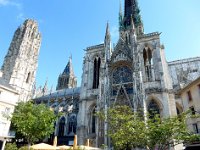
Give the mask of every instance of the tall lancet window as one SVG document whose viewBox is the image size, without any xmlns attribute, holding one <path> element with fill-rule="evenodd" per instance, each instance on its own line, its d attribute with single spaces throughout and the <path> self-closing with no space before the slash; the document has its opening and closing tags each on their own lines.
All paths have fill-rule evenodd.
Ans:
<svg viewBox="0 0 200 150">
<path fill-rule="evenodd" d="M 96 133 L 96 106 L 95 106 L 92 111 L 91 114 L 91 119 L 90 117 L 91 121 L 91 133 Z"/>
<path fill-rule="evenodd" d="M 99 85 L 100 70 L 101 61 L 100 57 L 96 57 L 94 61 L 94 65 L 93 76 L 93 89 L 97 89 Z"/>
<path fill-rule="evenodd" d="M 148 47 L 147 51 L 145 48 L 143 52 L 144 65 L 145 69 L 145 73 L 147 81 L 151 81 L 152 79 L 152 52 Z"/>
<path fill-rule="evenodd" d="M 31 73 L 29 72 L 26 79 L 26 83 L 29 83 L 30 81 L 30 79 Z"/>
<path fill-rule="evenodd" d="M 62 117 L 60 120 L 59 125 L 59 129 L 58 136 L 64 136 L 65 122 L 65 117 Z"/>
<path fill-rule="evenodd" d="M 68 119 L 68 134 L 73 135 L 76 133 L 76 129 L 77 123 L 76 115 L 73 114 L 69 116 Z"/>
</svg>

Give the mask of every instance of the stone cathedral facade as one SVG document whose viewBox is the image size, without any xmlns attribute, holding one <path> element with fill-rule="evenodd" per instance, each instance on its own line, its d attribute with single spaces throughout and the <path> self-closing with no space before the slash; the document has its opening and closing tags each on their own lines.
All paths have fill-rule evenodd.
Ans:
<svg viewBox="0 0 200 150">
<path fill-rule="evenodd" d="M 107 24 L 105 36 L 103 44 L 87 47 L 83 62 L 83 69 L 81 87 L 76 87 L 76 78 L 73 70 L 71 57 L 63 72 L 58 79 L 57 91 L 34 98 L 36 103 L 45 103 L 55 111 L 55 113 L 61 111 L 65 114 L 55 123 L 55 131 L 52 136 L 57 135 L 58 137 L 58 144 L 66 144 L 66 140 L 69 145 L 72 143 L 74 134 L 78 134 L 78 144 L 85 144 L 86 140 L 90 139 L 92 145 L 99 147 L 103 144 L 108 145 L 110 144 L 107 135 L 106 137 L 107 125 L 105 122 L 100 122 L 94 114 L 100 110 L 105 110 L 112 105 L 127 105 L 136 111 L 141 108 L 145 111 L 153 109 L 162 116 L 172 116 L 183 111 L 183 107 L 180 99 L 176 92 L 180 89 L 200 76 L 200 57 L 184 59 L 171 62 L 166 62 L 165 52 L 165 48 L 160 41 L 160 32 L 155 32 L 146 34 L 144 31 L 144 26 L 141 18 L 137 0 L 124 0 L 124 12 L 120 11 L 119 16 L 119 39 L 115 47 L 111 47 L 112 43 L 109 28 L 109 24 Z"/>
</svg>

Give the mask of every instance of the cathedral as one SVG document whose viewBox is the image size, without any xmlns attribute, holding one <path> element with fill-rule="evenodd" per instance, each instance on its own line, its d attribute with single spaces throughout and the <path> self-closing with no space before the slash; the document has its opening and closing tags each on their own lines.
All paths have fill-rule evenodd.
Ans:
<svg viewBox="0 0 200 150">
<path fill-rule="evenodd" d="M 34 91 L 34 83 L 40 44 L 41 44 L 41 36 L 38 30 L 36 21 L 30 20 L 26 20 L 24 24 L 18 28 L 14 35 L 13 40 L 6 56 L 2 67 L 3 79 L 16 89 L 20 96 L 19 100 L 27 100 L 33 97 L 36 104 L 44 103 L 50 107 L 56 114 L 60 112 L 63 114 L 54 124 L 55 129 L 48 141 L 52 142 L 54 136 L 58 136 L 58 145 L 66 144 L 73 145 L 74 134 L 78 135 L 78 145 L 84 145 L 89 138 L 90 144 L 97 147 L 104 145 L 110 147 L 110 141 L 107 136 L 108 124 L 99 120 L 95 113 L 101 110 L 106 110 L 112 105 L 127 105 L 135 111 L 141 109 L 147 112 L 152 109 L 162 116 L 172 116 L 183 112 L 183 105 L 180 97 L 177 92 L 200 76 L 200 57 L 191 58 L 167 62 L 165 55 L 165 46 L 160 43 L 160 32 L 144 33 L 144 26 L 141 18 L 140 11 L 137 0 L 124 0 L 124 12 L 120 8 L 119 17 L 119 38 L 116 45 L 112 47 L 110 31 L 108 23 L 105 32 L 104 43 L 87 47 L 85 51 L 83 62 L 82 78 L 80 87 L 77 87 L 77 79 L 73 69 L 72 56 L 61 73 L 58 77 L 57 87 L 55 92 L 47 92 L 46 86 L 38 91 Z"/>
<path fill-rule="evenodd" d="M 55 111 L 55 113 L 62 112 L 65 114 L 55 123 L 55 131 L 52 136 L 58 136 L 58 144 L 62 144 L 67 141 L 69 145 L 73 142 L 73 137 L 76 133 L 78 137 L 78 144 L 85 144 L 87 139 L 90 139 L 92 146 L 100 147 L 102 144 L 110 146 L 109 138 L 106 135 L 108 126 L 106 122 L 101 122 L 94 114 L 100 110 L 106 110 L 112 105 L 128 105 L 135 111 L 142 109 L 146 112 L 151 109 L 154 110 L 162 116 L 172 116 L 181 113 L 183 109 L 182 103 L 180 97 L 175 93 L 180 89 L 200 76 L 200 57 L 184 59 L 170 62 L 166 62 L 165 51 L 165 47 L 160 42 L 160 32 L 144 33 L 144 26 L 141 18 L 140 11 L 137 0 L 124 0 L 124 13 L 120 8 L 119 17 L 119 38 L 115 47 L 111 47 L 111 37 L 108 23 L 105 33 L 104 43 L 87 47 L 83 62 L 83 69 L 81 87 L 76 87 L 77 80 L 73 70 L 71 56 L 62 74 L 58 75 L 57 92 L 52 92 L 35 98 L 35 103 L 45 103 Z"/>
</svg>

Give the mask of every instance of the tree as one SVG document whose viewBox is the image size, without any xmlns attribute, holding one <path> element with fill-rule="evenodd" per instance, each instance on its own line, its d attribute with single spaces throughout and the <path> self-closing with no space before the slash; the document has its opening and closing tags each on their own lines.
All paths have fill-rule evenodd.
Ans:
<svg viewBox="0 0 200 150">
<path fill-rule="evenodd" d="M 187 113 L 184 113 L 178 116 L 170 117 L 166 118 L 162 118 L 158 115 L 147 115 L 145 119 L 143 113 L 134 113 L 129 106 L 116 106 L 109 109 L 107 115 L 107 120 L 109 127 L 108 132 L 108 136 L 110 137 L 115 149 L 129 149 L 138 147 L 145 148 L 151 150 L 157 149 L 160 150 L 165 150 L 170 146 L 174 146 L 181 143 L 186 142 L 191 142 L 196 140 L 200 140 L 200 136 L 190 133 L 186 125 Z M 97 115 L 101 118 L 105 119 L 103 112 Z"/>
<path fill-rule="evenodd" d="M 163 118 L 162 118 L 158 115 L 156 115 L 152 118 L 147 120 L 147 124 L 146 122 L 147 127 L 145 131 L 147 145 L 150 150 L 154 150 L 156 148 L 159 150 L 165 150 L 169 148 L 169 147 L 173 147 L 184 142 L 185 143 L 190 143 L 194 141 L 200 140 L 200 136 L 196 134 L 191 133 L 188 129 L 186 123 L 186 119 L 190 116 L 188 112 L 184 113 L 183 113 L 180 115 L 171 117 Z"/>
<path fill-rule="evenodd" d="M 11 120 L 17 132 L 21 133 L 25 138 L 27 140 L 29 149 L 31 144 L 39 140 L 39 139 L 43 139 L 48 136 L 53 132 L 54 128 L 54 122 L 56 121 L 56 117 L 53 111 L 51 111 L 48 107 L 43 104 L 35 105 L 30 101 L 26 102 L 19 102 L 15 109 L 14 113 L 12 114 L 12 118 Z"/>
</svg>

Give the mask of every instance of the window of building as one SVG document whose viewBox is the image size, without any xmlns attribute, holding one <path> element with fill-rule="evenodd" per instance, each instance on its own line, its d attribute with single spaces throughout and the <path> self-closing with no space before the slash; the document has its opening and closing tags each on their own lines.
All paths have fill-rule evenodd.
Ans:
<svg viewBox="0 0 200 150">
<path fill-rule="evenodd" d="M 96 132 L 96 106 L 95 106 L 93 107 L 92 107 L 90 111 L 90 116 L 89 125 L 90 131 L 89 129 L 90 134 L 95 134 Z"/>
<path fill-rule="evenodd" d="M 191 91 L 189 91 L 187 92 L 188 100 L 188 101 L 192 101 L 192 96 Z"/>
<path fill-rule="evenodd" d="M 29 72 L 27 76 L 26 83 L 29 83 L 30 81 L 30 77 L 31 73 Z"/>
<path fill-rule="evenodd" d="M 199 133 L 198 124 L 196 123 L 192 125 L 194 126 L 193 127 L 194 133 Z"/>
<path fill-rule="evenodd" d="M 152 60 L 152 52 L 148 47 L 147 51 L 145 48 L 143 51 L 143 57 L 144 61 L 145 73 L 147 81 L 151 81 L 152 79 L 152 65 L 153 67 Z"/>
<path fill-rule="evenodd" d="M 190 108 L 192 115 L 195 115 L 195 111 L 196 112 L 194 107 L 193 106 L 191 107 Z"/>
<path fill-rule="evenodd" d="M 96 112 L 95 107 L 92 113 L 92 133 L 95 133 L 96 131 L 96 119 L 95 114 Z"/>
<path fill-rule="evenodd" d="M 124 83 L 132 82 L 132 72 L 130 68 L 126 66 L 121 66 L 117 68 L 113 71 L 113 84 L 117 84 Z"/>
<path fill-rule="evenodd" d="M 68 118 L 68 134 L 73 135 L 76 133 L 76 129 L 77 123 L 76 115 L 70 115 Z"/>
<path fill-rule="evenodd" d="M 148 117 L 152 118 L 156 116 L 154 115 L 160 115 L 160 110 L 158 104 L 153 100 L 149 103 L 148 107 L 148 111 L 150 116 Z"/>
<path fill-rule="evenodd" d="M 98 58 L 95 58 L 94 62 L 93 77 L 93 89 L 97 89 L 99 85 L 100 70 L 101 61 L 100 57 L 96 57 Z"/>
<path fill-rule="evenodd" d="M 59 129 L 58 136 L 64 136 L 65 122 L 65 118 L 63 116 L 60 120 L 59 125 Z"/>
</svg>

